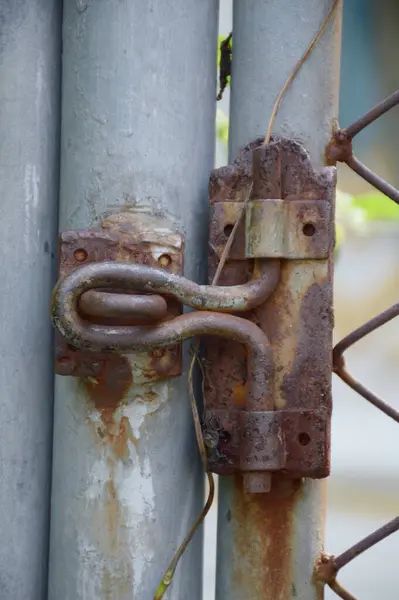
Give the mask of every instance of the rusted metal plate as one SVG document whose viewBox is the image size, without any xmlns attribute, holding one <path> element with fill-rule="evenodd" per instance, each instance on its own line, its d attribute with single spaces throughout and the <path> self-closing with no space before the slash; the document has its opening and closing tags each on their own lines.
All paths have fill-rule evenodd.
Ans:
<svg viewBox="0 0 399 600">
<path fill-rule="evenodd" d="M 246 211 L 246 220 L 241 223 L 235 236 L 229 256 L 235 260 L 244 260 L 252 258 L 327 259 L 333 246 L 334 236 L 332 213 L 333 206 L 328 202 L 323 200 L 305 200 L 295 199 L 289 200 L 273 199 L 265 200 L 260 199 L 249 201 Z M 235 221 L 240 213 L 240 204 L 236 202 L 217 202 L 211 208 L 211 238 L 210 243 L 212 250 L 220 258 Z"/>
<path fill-rule="evenodd" d="M 280 414 L 278 420 L 285 450 L 284 466 L 280 472 L 289 477 L 327 477 L 330 469 L 330 443 L 332 340 L 333 321 L 332 304 L 332 273 L 334 192 L 336 175 L 334 167 L 326 167 L 316 173 L 313 169 L 306 151 L 295 141 L 276 138 L 267 146 L 262 145 L 262 139 L 256 140 L 244 149 L 233 164 L 214 171 L 211 176 L 209 190 L 212 210 L 210 227 L 209 276 L 211 281 L 227 238 L 233 224 L 253 180 L 252 194 L 249 204 L 260 206 L 267 200 L 280 200 L 289 215 L 298 215 L 296 203 L 300 200 L 303 208 L 312 207 L 321 223 L 323 233 L 307 258 L 282 258 L 280 280 L 275 290 L 264 304 L 245 315 L 265 332 L 272 346 L 274 367 L 273 383 L 272 381 L 274 410 Z M 220 474 L 229 474 L 240 469 L 239 459 L 241 439 L 237 417 L 232 414 L 247 409 L 246 355 L 242 346 L 233 342 L 214 339 L 205 342 L 205 408 L 208 422 L 213 422 L 213 416 L 220 421 L 218 442 L 210 453 L 210 468 Z M 220 285 L 232 285 L 246 282 L 256 267 L 257 260 L 245 260 L 245 224 L 243 219 L 228 261 L 219 281 Z M 296 240 L 307 219 L 300 217 L 298 226 L 292 216 L 293 235 Z M 295 208 L 285 208 L 290 202 Z M 267 235 L 261 238 L 267 244 Z"/>
<path fill-rule="evenodd" d="M 249 471 L 277 471 L 300 477 L 305 469 L 308 477 L 316 476 L 320 477 L 328 475 L 330 425 L 328 415 L 324 415 L 321 410 L 304 410 L 250 411 L 234 408 L 230 410 L 222 409 L 214 409 L 206 410 L 204 416 L 204 437 L 208 452 L 208 463 L 211 470 L 223 475 Z"/>
<path fill-rule="evenodd" d="M 308 201 L 304 200 L 288 200 L 256 200 L 249 202 L 246 212 L 246 239 L 245 258 L 252 258 L 323 259 L 327 259 L 332 248 L 333 236 L 332 229 L 332 207 L 329 202 L 321 200 Z"/>
<path fill-rule="evenodd" d="M 169 273 L 182 274 L 184 242 L 182 234 L 175 231 L 175 225 L 167 216 L 140 209 L 131 208 L 106 216 L 98 227 L 93 229 L 61 232 L 59 239 L 59 277 L 62 278 L 80 266 L 105 261 L 117 261 L 154 266 L 164 269 Z M 79 350 L 67 344 L 63 337 L 56 330 L 55 345 L 55 370 L 57 374 L 104 380 L 105 387 L 116 385 L 116 377 L 119 381 L 134 380 L 137 384 L 181 375 L 181 345 L 175 345 L 168 348 L 157 349 L 147 353 L 138 353 L 126 355 L 118 354 L 112 356 L 106 352 L 96 352 Z M 101 318 L 97 315 L 84 315 L 88 320 L 92 319 L 99 324 L 130 325 L 148 324 L 148 320 L 133 313 L 131 318 L 124 316 L 123 320 L 112 315 L 112 303 L 108 302 L 107 310 L 111 316 Z M 159 310 L 156 316 L 163 322 L 168 321 L 181 314 L 181 305 L 175 298 L 166 298 L 167 309 L 164 315 Z M 120 307 L 124 298 L 124 306 L 128 305 L 126 293 L 118 301 L 116 295 L 110 294 L 121 313 Z M 137 297 L 144 306 L 145 296 L 141 295 Z M 149 302 L 154 302 L 154 297 L 148 296 Z M 145 310 L 140 311 L 145 316 Z M 89 304 L 87 297 L 85 304 Z"/>
</svg>

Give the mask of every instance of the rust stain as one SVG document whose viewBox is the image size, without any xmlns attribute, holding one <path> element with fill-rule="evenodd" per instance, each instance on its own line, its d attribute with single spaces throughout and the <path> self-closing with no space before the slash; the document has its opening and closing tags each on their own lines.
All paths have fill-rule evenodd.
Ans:
<svg viewBox="0 0 399 600">
<path fill-rule="evenodd" d="M 233 387 L 232 390 L 233 395 L 232 396 L 234 405 L 237 407 L 244 407 L 247 401 L 247 397 L 248 393 L 247 386 L 240 383 Z"/>
<path fill-rule="evenodd" d="M 114 481 L 115 463 L 114 459 L 108 459 L 107 463 L 109 468 L 110 475 L 109 480 L 104 484 L 105 499 L 102 512 L 103 520 L 102 526 L 105 527 L 104 538 L 106 542 L 105 556 L 107 560 L 103 568 L 103 573 L 101 585 L 101 598 L 112 600 L 119 598 L 130 598 L 133 590 L 133 575 L 132 558 L 130 555 L 130 546 L 127 535 L 125 520 Z"/>
<path fill-rule="evenodd" d="M 121 355 L 110 355 L 106 362 L 103 363 L 103 367 L 96 377 L 89 377 L 82 380 L 87 396 L 93 401 L 94 405 L 101 413 L 106 422 L 109 418 L 109 414 L 113 412 L 119 405 L 132 385 L 133 379 L 131 367 L 127 358 Z"/>
<path fill-rule="evenodd" d="M 325 286 L 314 283 L 310 285 L 301 299 L 302 303 L 298 306 L 297 327 L 299 333 L 295 359 L 289 370 L 284 375 L 280 389 L 283 396 L 291 407 L 302 406 L 304 397 L 308 397 L 307 404 L 308 408 L 312 402 L 312 407 L 323 406 L 328 412 L 330 408 L 332 355 L 330 351 L 333 320 L 331 301 L 332 292 L 330 282 L 326 281 Z"/>
<path fill-rule="evenodd" d="M 117 459 L 125 461 L 130 457 L 129 440 L 138 449 L 138 440 L 134 435 L 128 417 L 124 415 L 120 417 L 115 413 L 122 404 L 133 383 L 132 371 L 130 363 L 124 355 L 112 355 L 103 363 L 103 368 L 96 378 L 90 377 L 81 380 L 85 392 L 95 409 L 99 411 L 101 418 L 101 424 L 93 423 L 97 435 L 104 444 L 108 445 Z"/>
<path fill-rule="evenodd" d="M 232 502 L 230 518 L 234 525 L 234 547 L 238 549 L 238 556 L 233 569 L 234 585 L 249 599 L 267 598 L 271 600 L 287 600 L 292 598 L 292 586 L 294 519 L 297 504 L 301 497 L 302 487 L 300 480 L 284 480 L 275 475 L 273 479 L 271 491 L 267 494 L 247 494 L 243 492 L 242 478 L 236 474 L 235 479 L 234 498 Z"/>
</svg>

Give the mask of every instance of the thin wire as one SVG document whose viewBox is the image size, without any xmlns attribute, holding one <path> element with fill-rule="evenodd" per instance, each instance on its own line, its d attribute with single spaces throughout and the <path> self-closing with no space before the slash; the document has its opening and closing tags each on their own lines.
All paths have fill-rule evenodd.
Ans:
<svg viewBox="0 0 399 600">
<path fill-rule="evenodd" d="M 241 208 L 228 239 L 223 251 L 216 271 L 211 284 L 213 286 L 218 284 L 220 277 L 230 252 L 237 230 L 246 211 L 246 208 L 250 199 L 253 187 L 253 182 L 251 182 L 244 201 L 242 204 Z"/>
<path fill-rule="evenodd" d="M 190 404 L 192 412 L 197 442 L 204 470 L 208 479 L 209 488 L 208 497 L 203 509 L 175 554 L 158 587 L 153 600 L 161 600 L 172 582 L 173 577 L 178 564 L 186 549 L 193 538 L 198 528 L 204 521 L 213 503 L 215 492 L 215 486 L 213 474 L 208 471 L 207 456 L 205 444 L 203 438 L 201 426 L 194 389 L 193 380 L 193 375 L 195 363 L 199 365 L 201 372 L 201 378 L 202 392 L 204 395 L 204 389 L 205 375 L 202 363 L 198 356 L 199 348 L 198 344 L 192 348 L 192 359 L 190 363 L 188 375 L 188 383 Z"/>
<path fill-rule="evenodd" d="M 188 377 L 189 395 L 197 441 L 203 465 L 208 478 L 209 486 L 209 494 L 204 508 L 175 554 L 157 589 L 153 600 L 161 600 L 171 583 L 179 561 L 199 526 L 203 522 L 213 503 L 215 486 L 212 473 L 208 471 L 206 448 L 204 443 L 193 383 L 193 371 L 196 363 L 200 366 L 202 378 L 202 392 L 204 392 L 204 385 L 205 375 L 203 366 L 199 356 L 199 344 L 193 347 L 192 359 L 190 363 Z M 264 141 L 265 145 L 269 143 L 275 120 L 283 98 L 290 85 L 325 31 L 337 7 L 340 0 L 334 0 L 334 4 L 319 31 L 287 79 L 274 105 L 269 121 L 266 135 Z M 217 285 L 233 244 L 237 230 L 246 211 L 253 189 L 253 182 L 251 182 L 244 201 L 223 251 L 217 268 L 211 283 L 212 286 Z"/>
<path fill-rule="evenodd" d="M 264 140 L 264 144 L 267 145 L 270 141 L 275 120 L 282 101 L 288 89 L 303 65 L 325 32 L 341 0 L 334 0 L 333 4 L 327 16 L 320 29 L 309 45 L 305 52 L 288 77 L 281 90 L 273 107 L 268 126 L 267 132 Z"/>
</svg>

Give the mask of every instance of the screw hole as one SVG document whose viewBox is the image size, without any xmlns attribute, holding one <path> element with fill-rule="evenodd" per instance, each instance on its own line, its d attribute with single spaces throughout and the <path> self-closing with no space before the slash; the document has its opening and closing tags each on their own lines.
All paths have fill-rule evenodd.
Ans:
<svg viewBox="0 0 399 600">
<path fill-rule="evenodd" d="M 301 446 L 306 446 L 310 443 L 311 439 L 308 433 L 304 432 L 301 432 L 298 436 L 298 441 Z"/>
<path fill-rule="evenodd" d="M 224 430 L 222 430 L 219 436 L 222 443 L 228 443 L 231 439 L 231 435 L 228 431 Z"/>
<path fill-rule="evenodd" d="M 231 234 L 233 230 L 234 225 L 232 224 L 227 224 L 224 228 L 224 234 L 227 238 L 230 237 Z"/>
<path fill-rule="evenodd" d="M 163 254 L 158 258 L 158 262 L 160 266 L 165 267 L 163 268 L 170 266 L 170 265 L 172 261 L 171 256 L 167 254 Z"/>
<path fill-rule="evenodd" d="M 315 234 L 316 230 L 315 226 L 311 223 L 305 223 L 303 227 L 303 234 L 308 237 L 312 237 Z"/>
<path fill-rule="evenodd" d="M 79 248 L 74 251 L 74 257 L 77 262 L 83 262 L 87 259 L 88 255 L 86 250 L 83 248 Z"/>
</svg>

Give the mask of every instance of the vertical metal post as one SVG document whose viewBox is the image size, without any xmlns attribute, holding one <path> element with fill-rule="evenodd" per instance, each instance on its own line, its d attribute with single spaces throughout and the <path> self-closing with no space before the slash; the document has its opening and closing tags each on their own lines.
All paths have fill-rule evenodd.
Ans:
<svg viewBox="0 0 399 600">
<path fill-rule="evenodd" d="M 0 3 L 0 169 L 1 197 L 0 274 L 2 285 L 0 297 L 0 373 L 1 389 L 0 446 L 0 597 L 5 600 L 42 600 L 46 596 L 48 548 L 53 396 L 52 331 L 49 321 L 49 304 L 55 264 L 58 186 L 59 117 L 61 50 L 60 46 L 61 12 L 57 0 L 23 2 L 19 0 L 5 0 Z"/>
<path fill-rule="evenodd" d="M 312 583 L 313 566 L 322 546 L 324 523 L 324 485 L 316 481 L 306 481 L 263 495 L 245 495 L 242 486 L 235 486 L 234 479 L 221 477 L 219 490 L 218 555 L 216 593 L 217 600 L 242 600 L 257 598 L 272 600 L 285 600 L 296 598 L 314 600 L 322 598 L 323 591 Z M 234 29 L 230 129 L 230 152 L 232 159 L 245 144 L 265 133 L 273 104 L 287 77 L 320 27 L 331 6 L 331 0 L 296 1 L 292 0 L 234 0 Z M 284 99 L 274 130 L 275 134 L 293 138 L 303 144 L 309 152 L 315 167 L 323 165 L 324 148 L 329 139 L 333 118 L 337 116 L 341 14 L 339 9 L 333 23 L 304 66 Z"/>
<path fill-rule="evenodd" d="M 185 229 L 185 275 L 197 281 L 204 277 L 207 229 L 207 185 L 214 154 L 214 118 L 216 75 L 217 5 L 213 0 L 183 0 L 143 2 L 139 0 L 99 2 L 64 0 L 60 229 L 90 227 L 103 212 L 118 205 L 141 203 L 168 210 Z M 114 413 L 108 438 L 130 431 L 122 458 L 98 433 L 99 414 L 78 379 L 57 377 L 56 386 L 49 600 L 72 598 L 76 600 L 148 600 L 153 594 L 178 545 L 201 510 L 203 499 L 203 481 L 187 397 L 187 380 L 184 376 L 148 385 L 133 385 L 128 393 L 129 401 Z M 201 599 L 202 538 L 197 535 L 177 570 L 169 595 L 170 599 Z"/>
</svg>

